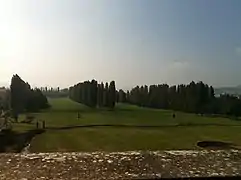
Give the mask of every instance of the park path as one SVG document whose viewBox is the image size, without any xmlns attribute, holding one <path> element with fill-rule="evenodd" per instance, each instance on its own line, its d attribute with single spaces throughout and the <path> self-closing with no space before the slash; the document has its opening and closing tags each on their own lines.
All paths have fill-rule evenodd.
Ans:
<svg viewBox="0 0 241 180">
<path fill-rule="evenodd" d="M 82 153 L 72 152 L 74 153 L 32 153 L 10 154 L 0 154 L 0 180 L 45 180 L 49 179 L 56 180 L 98 179 L 138 179 L 188 177 L 199 177 L 222 176 L 241 176 L 241 151 L 237 150 L 230 150 L 226 151 L 222 150 L 211 150 L 207 151 L 147 151 L 143 152 L 139 151 L 121 152 L 116 152 L 110 153 L 104 152 Z"/>
</svg>

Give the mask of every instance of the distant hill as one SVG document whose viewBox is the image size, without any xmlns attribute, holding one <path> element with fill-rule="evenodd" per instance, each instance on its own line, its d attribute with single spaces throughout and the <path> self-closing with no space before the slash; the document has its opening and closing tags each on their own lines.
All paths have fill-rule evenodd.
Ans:
<svg viewBox="0 0 241 180">
<path fill-rule="evenodd" d="M 236 95 L 241 95 L 241 85 L 239 85 L 235 87 L 226 87 L 214 88 L 215 92 L 215 94 L 220 94 L 224 93 Z"/>
</svg>

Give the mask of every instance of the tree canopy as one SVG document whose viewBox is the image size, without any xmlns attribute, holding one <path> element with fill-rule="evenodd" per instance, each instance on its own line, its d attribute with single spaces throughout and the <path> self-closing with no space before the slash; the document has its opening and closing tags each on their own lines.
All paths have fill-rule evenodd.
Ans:
<svg viewBox="0 0 241 180">
<path fill-rule="evenodd" d="M 73 100 L 77 102 L 82 103 L 90 107 L 94 108 L 98 106 L 99 107 L 106 107 L 113 108 L 115 107 L 116 97 L 116 91 L 115 82 L 111 81 L 109 85 L 106 81 L 105 87 L 103 83 L 98 84 L 98 82 L 94 80 L 91 81 L 85 81 L 77 84 L 69 88 L 69 97 Z"/>
<path fill-rule="evenodd" d="M 234 96 L 225 94 L 218 97 L 215 97 L 214 91 L 213 87 L 203 83 L 202 81 L 196 83 L 192 81 L 192 82 L 186 85 L 182 84 L 178 85 L 170 86 L 166 84 L 160 84 L 147 86 L 147 85 L 133 87 L 130 91 L 125 91 L 121 89 L 117 91 L 115 85 L 115 81 L 111 81 L 110 83 L 99 83 L 94 80 L 90 81 L 85 81 L 77 84 L 69 88 L 69 97 L 73 100 L 77 102 L 82 103 L 90 107 L 103 107 L 114 108 L 116 103 L 117 102 L 128 103 L 140 106 L 153 108 L 168 109 L 187 112 L 204 114 L 221 114 L 235 116 L 241 116 L 241 101 L 239 97 Z"/>
<path fill-rule="evenodd" d="M 31 112 L 32 111 L 37 111 L 41 109 L 48 108 L 49 106 L 47 98 L 46 98 L 38 88 L 32 89 L 30 85 L 22 80 L 18 75 L 13 75 L 11 82 L 10 88 L 11 100 L 10 105 L 11 103 L 11 108 L 13 111 L 13 112 L 17 114 L 27 111 Z"/>
<path fill-rule="evenodd" d="M 124 92 L 123 90 L 118 90 L 119 97 L 119 101 L 122 102 L 134 104 L 140 106 L 154 108 L 169 109 L 187 112 L 195 113 L 218 114 L 222 114 L 236 116 L 241 116 L 241 101 L 239 97 L 234 96 L 226 94 L 216 97 L 215 96 L 213 87 L 205 84 L 201 81 L 197 83 L 193 82 L 187 85 L 182 84 L 175 86 L 170 86 L 166 84 L 153 85 L 147 86 L 137 86 L 131 89 L 131 91 Z"/>
</svg>

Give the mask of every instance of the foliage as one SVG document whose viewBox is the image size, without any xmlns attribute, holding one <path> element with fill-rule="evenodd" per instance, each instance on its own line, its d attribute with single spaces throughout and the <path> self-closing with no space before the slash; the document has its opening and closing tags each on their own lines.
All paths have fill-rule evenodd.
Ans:
<svg viewBox="0 0 241 180">
<path fill-rule="evenodd" d="M 108 94 L 108 98 L 109 100 L 108 105 L 110 108 L 114 108 L 115 107 L 116 97 L 116 92 L 115 83 L 116 82 L 112 81 L 110 83 Z"/>
<path fill-rule="evenodd" d="M 241 115 L 241 102 L 240 98 L 230 95 L 222 95 L 218 97 L 215 97 L 213 86 L 209 86 L 200 81 L 201 82 L 196 83 L 192 81 L 190 84 L 186 85 L 183 84 L 175 86 L 170 86 L 166 84 L 151 85 L 148 87 L 147 85 L 141 86 L 137 86 L 133 88 L 129 91 L 125 92 L 121 89 L 118 91 L 116 91 L 115 82 L 111 81 L 109 85 L 106 81 L 105 86 L 103 83 L 99 84 L 95 80 L 79 83 L 70 88 L 69 95 L 71 99 L 77 102 L 82 103 L 90 107 L 105 107 L 114 108 L 116 102 L 129 103 L 143 107 L 157 108 L 162 109 L 169 109 L 187 112 L 204 114 L 222 114 L 230 116 L 236 116 L 236 117 Z"/>
<path fill-rule="evenodd" d="M 49 107 L 48 100 L 38 88 L 32 89 L 30 85 L 29 84 L 24 82 L 18 75 L 14 75 L 12 78 L 10 89 L 11 93 L 11 107 L 15 115 L 21 113 L 25 111 L 29 111 L 29 112 L 33 111 L 37 111 L 41 109 L 44 109 Z"/>
<path fill-rule="evenodd" d="M 0 87 L 0 109 L 3 110 L 9 110 L 10 108 L 10 90 L 5 88 L 6 87 L 2 87 L 1 89 Z"/>
<path fill-rule="evenodd" d="M 120 89 L 118 93 L 120 98 L 119 101 L 122 102 L 126 102 L 140 106 L 147 107 L 165 109 L 169 109 L 195 113 L 218 114 L 222 114 L 236 116 L 241 116 L 241 100 L 237 97 L 229 95 L 222 95 L 219 97 L 215 97 L 213 87 L 208 85 L 201 82 L 196 83 L 192 81 L 190 84 L 186 85 L 171 86 L 171 87 L 166 84 L 156 85 L 150 85 L 148 89 L 147 85 L 139 87 L 139 86 L 134 87 L 131 91 L 126 93 Z"/>
<path fill-rule="evenodd" d="M 40 89 L 45 96 L 51 98 L 58 98 L 67 97 L 69 96 L 69 92 L 68 88 L 62 89 L 58 88 L 54 89 L 55 88 L 50 88 L 48 89 L 47 87 L 43 88 L 44 87 L 40 88 Z"/>
<path fill-rule="evenodd" d="M 69 88 L 69 98 L 77 102 L 82 103 L 90 107 L 95 108 L 98 104 L 98 107 L 106 107 L 113 108 L 115 107 L 116 97 L 116 92 L 115 83 L 116 82 L 112 81 L 109 86 L 107 82 L 104 87 L 104 83 L 98 84 L 98 82 L 97 81 L 94 80 L 90 81 L 85 81 L 81 83 L 79 83 Z"/>
</svg>

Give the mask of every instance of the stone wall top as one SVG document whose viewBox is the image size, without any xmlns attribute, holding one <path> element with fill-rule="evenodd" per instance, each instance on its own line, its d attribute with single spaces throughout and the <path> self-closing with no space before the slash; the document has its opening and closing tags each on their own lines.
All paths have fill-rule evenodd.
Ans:
<svg viewBox="0 0 241 180">
<path fill-rule="evenodd" d="M 241 151 L 237 150 L 225 150 L 193 151 L 139 151 L 117 152 L 102 152 L 82 153 L 78 152 L 62 153 L 58 152 L 50 153 L 0 154 L 0 179 L 11 180 L 27 180 L 38 179 L 45 180 L 49 179 L 58 180 L 85 179 L 136 179 L 167 178 L 203 177 L 222 176 L 241 176 Z"/>
</svg>

